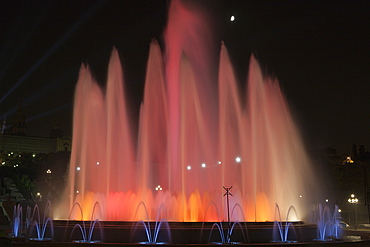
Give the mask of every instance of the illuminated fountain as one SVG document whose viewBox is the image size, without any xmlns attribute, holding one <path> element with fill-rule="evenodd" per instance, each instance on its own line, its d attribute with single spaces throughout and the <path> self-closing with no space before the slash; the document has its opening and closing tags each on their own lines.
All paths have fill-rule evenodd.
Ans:
<svg viewBox="0 0 370 247">
<path fill-rule="evenodd" d="M 52 241 L 54 236 L 54 229 L 53 225 L 52 216 L 51 202 L 49 200 L 46 204 L 44 213 L 43 218 L 41 218 L 39 206 L 37 204 L 34 206 L 32 216 L 31 213 L 31 207 L 27 206 L 26 228 L 28 232 L 28 240 L 33 241 Z"/>
<path fill-rule="evenodd" d="M 159 207 L 165 207 L 160 218 L 170 221 L 226 221 L 227 213 L 222 186 L 233 186 L 230 206 L 239 205 L 242 213 L 234 213 L 232 221 L 274 221 L 275 203 L 279 204 L 282 211 L 294 205 L 302 218 L 307 212 L 306 208 L 310 207 L 309 200 L 315 191 L 316 183 L 300 136 L 277 80 L 263 75 L 255 57 L 251 55 L 245 94 L 240 91 L 225 44 L 221 45 L 218 68 L 215 64 L 209 44 L 215 42 L 208 33 L 209 27 L 199 10 L 190 9 L 179 1 L 172 1 L 164 37 L 166 50 L 162 51 L 157 41 L 153 40 L 150 44 L 144 92 L 137 129 L 128 104 L 125 78 L 117 50 L 113 49 L 109 64 L 106 88 L 101 88 L 92 76 L 88 66 L 81 66 L 75 94 L 72 149 L 69 173 L 69 181 L 64 200 L 55 213 L 57 218 L 66 218 L 75 202 L 82 206 L 84 216 L 92 215 L 93 206 L 98 201 L 103 211 L 100 220 L 119 221 L 136 221 L 147 218 L 144 210 L 135 214 L 139 204 L 145 204 L 149 220 L 155 220 Z"/>
</svg>

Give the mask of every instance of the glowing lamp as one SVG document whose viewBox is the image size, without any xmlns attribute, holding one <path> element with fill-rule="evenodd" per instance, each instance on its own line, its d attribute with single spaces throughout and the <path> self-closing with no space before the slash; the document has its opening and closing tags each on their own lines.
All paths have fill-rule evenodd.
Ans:
<svg viewBox="0 0 370 247">
<path fill-rule="evenodd" d="M 162 187 L 159 185 L 154 189 L 157 191 L 162 191 Z"/>
</svg>

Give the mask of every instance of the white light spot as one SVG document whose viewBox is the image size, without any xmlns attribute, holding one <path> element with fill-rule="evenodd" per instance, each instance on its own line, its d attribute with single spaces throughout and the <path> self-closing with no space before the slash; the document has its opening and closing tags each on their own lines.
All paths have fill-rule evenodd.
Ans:
<svg viewBox="0 0 370 247">
<path fill-rule="evenodd" d="M 207 167 L 206 166 L 205 162 L 204 164 L 203 162 L 201 166 L 203 167 L 201 168 L 203 168 Z"/>
<path fill-rule="evenodd" d="M 187 166 L 187 170 L 191 170 L 191 166 Z"/>
<path fill-rule="evenodd" d="M 76 169 L 77 171 L 81 171 L 79 170 L 82 168 L 78 167 Z"/>
<path fill-rule="evenodd" d="M 100 165 L 100 162 L 96 162 L 97 165 Z"/>
<path fill-rule="evenodd" d="M 230 21 L 234 22 L 233 21 L 235 20 L 235 16 L 233 14 L 230 18 Z"/>
<path fill-rule="evenodd" d="M 162 188 L 159 184 L 155 189 L 155 190 L 159 191 L 158 190 L 162 191 Z"/>
<path fill-rule="evenodd" d="M 238 163 L 241 162 L 241 158 L 240 157 L 236 157 L 235 161 Z"/>
</svg>

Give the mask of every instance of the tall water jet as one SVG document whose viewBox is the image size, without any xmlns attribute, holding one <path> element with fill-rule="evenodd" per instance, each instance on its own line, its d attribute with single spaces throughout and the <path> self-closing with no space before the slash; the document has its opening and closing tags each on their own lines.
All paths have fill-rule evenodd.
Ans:
<svg viewBox="0 0 370 247">
<path fill-rule="evenodd" d="M 109 65 L 106 89 L 102 89 L 94 80 L 87 66 L 82 66 L 76 88 L 74 112 L 73 139 L 68 186 L 65 197 L 70 206 L 58 207 L 60 212 L 64 207 L 66 216 L 76 201 L 83 207 L 83 219 L 90 215 L 96 201 L 101 205 L 102 213 L 100 220 L 154 220 L 160 209 L 162 218 L 172 221 L 217 221 L 228 220 L 222 186 L 233 186 L 230 204 L 242 209 L 232 215 L 232 221 L 274 221 L 274 204 L 278 203 L 283 211 L 293 205 L 303 217 L 305 205 L 309 205 L 309 198 L 315 191 L 316 182 L 299 133 L 290 113 L 289 108 L 276 80 L 263 75 L 256 59 L 251 55 L 245 94 L 241 92 L 225 44 L 221 45 L 218 73 L 212 65 L 211 52 L 208 47 L 212 39 L 204 33 L 210 29 L 201 14 L 183 5 L 181 1 L 171 1 L 169 23 L 165 33 L 166 48 L 164 53 L 155 39 L 150 44 L 143 100 L 141 104 L 138 133 L 133 133 L 133 120 L 129 114 L 124 75 L 117 50 L 113 49 Z M 212 211 L 209 205 L 216 205 Z M 74 215 L 77 220 L 82 215 Z"/>
</svg>

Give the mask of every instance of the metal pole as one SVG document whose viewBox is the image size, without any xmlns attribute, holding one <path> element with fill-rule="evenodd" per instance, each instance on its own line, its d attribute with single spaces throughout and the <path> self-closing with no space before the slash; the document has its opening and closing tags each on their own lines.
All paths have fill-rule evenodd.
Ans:
<svg viewBox="0 0 370 247">
<path fill-rule="evenodd" d="M 226 192 L 225 192 L 224 196 L 226 196 L 227 202 L 227 207 L 228 223 L 227 240 L 227 242 L 230 242 L 230 227 L 231 227 L 230 223 L 230 219 L 229 202 L 229 195 L 232 196 L 233 196 L 230 191 L 232 187 L 233 186 L 227 187 L 223 186 L 223 188 L 224 188 Z"/>
<path fill-rule="evenodd" d="M 356 202 L 354 206 L 355 214 L 355 230 L 357 230 L 357 204 Z"/>
</svg>

